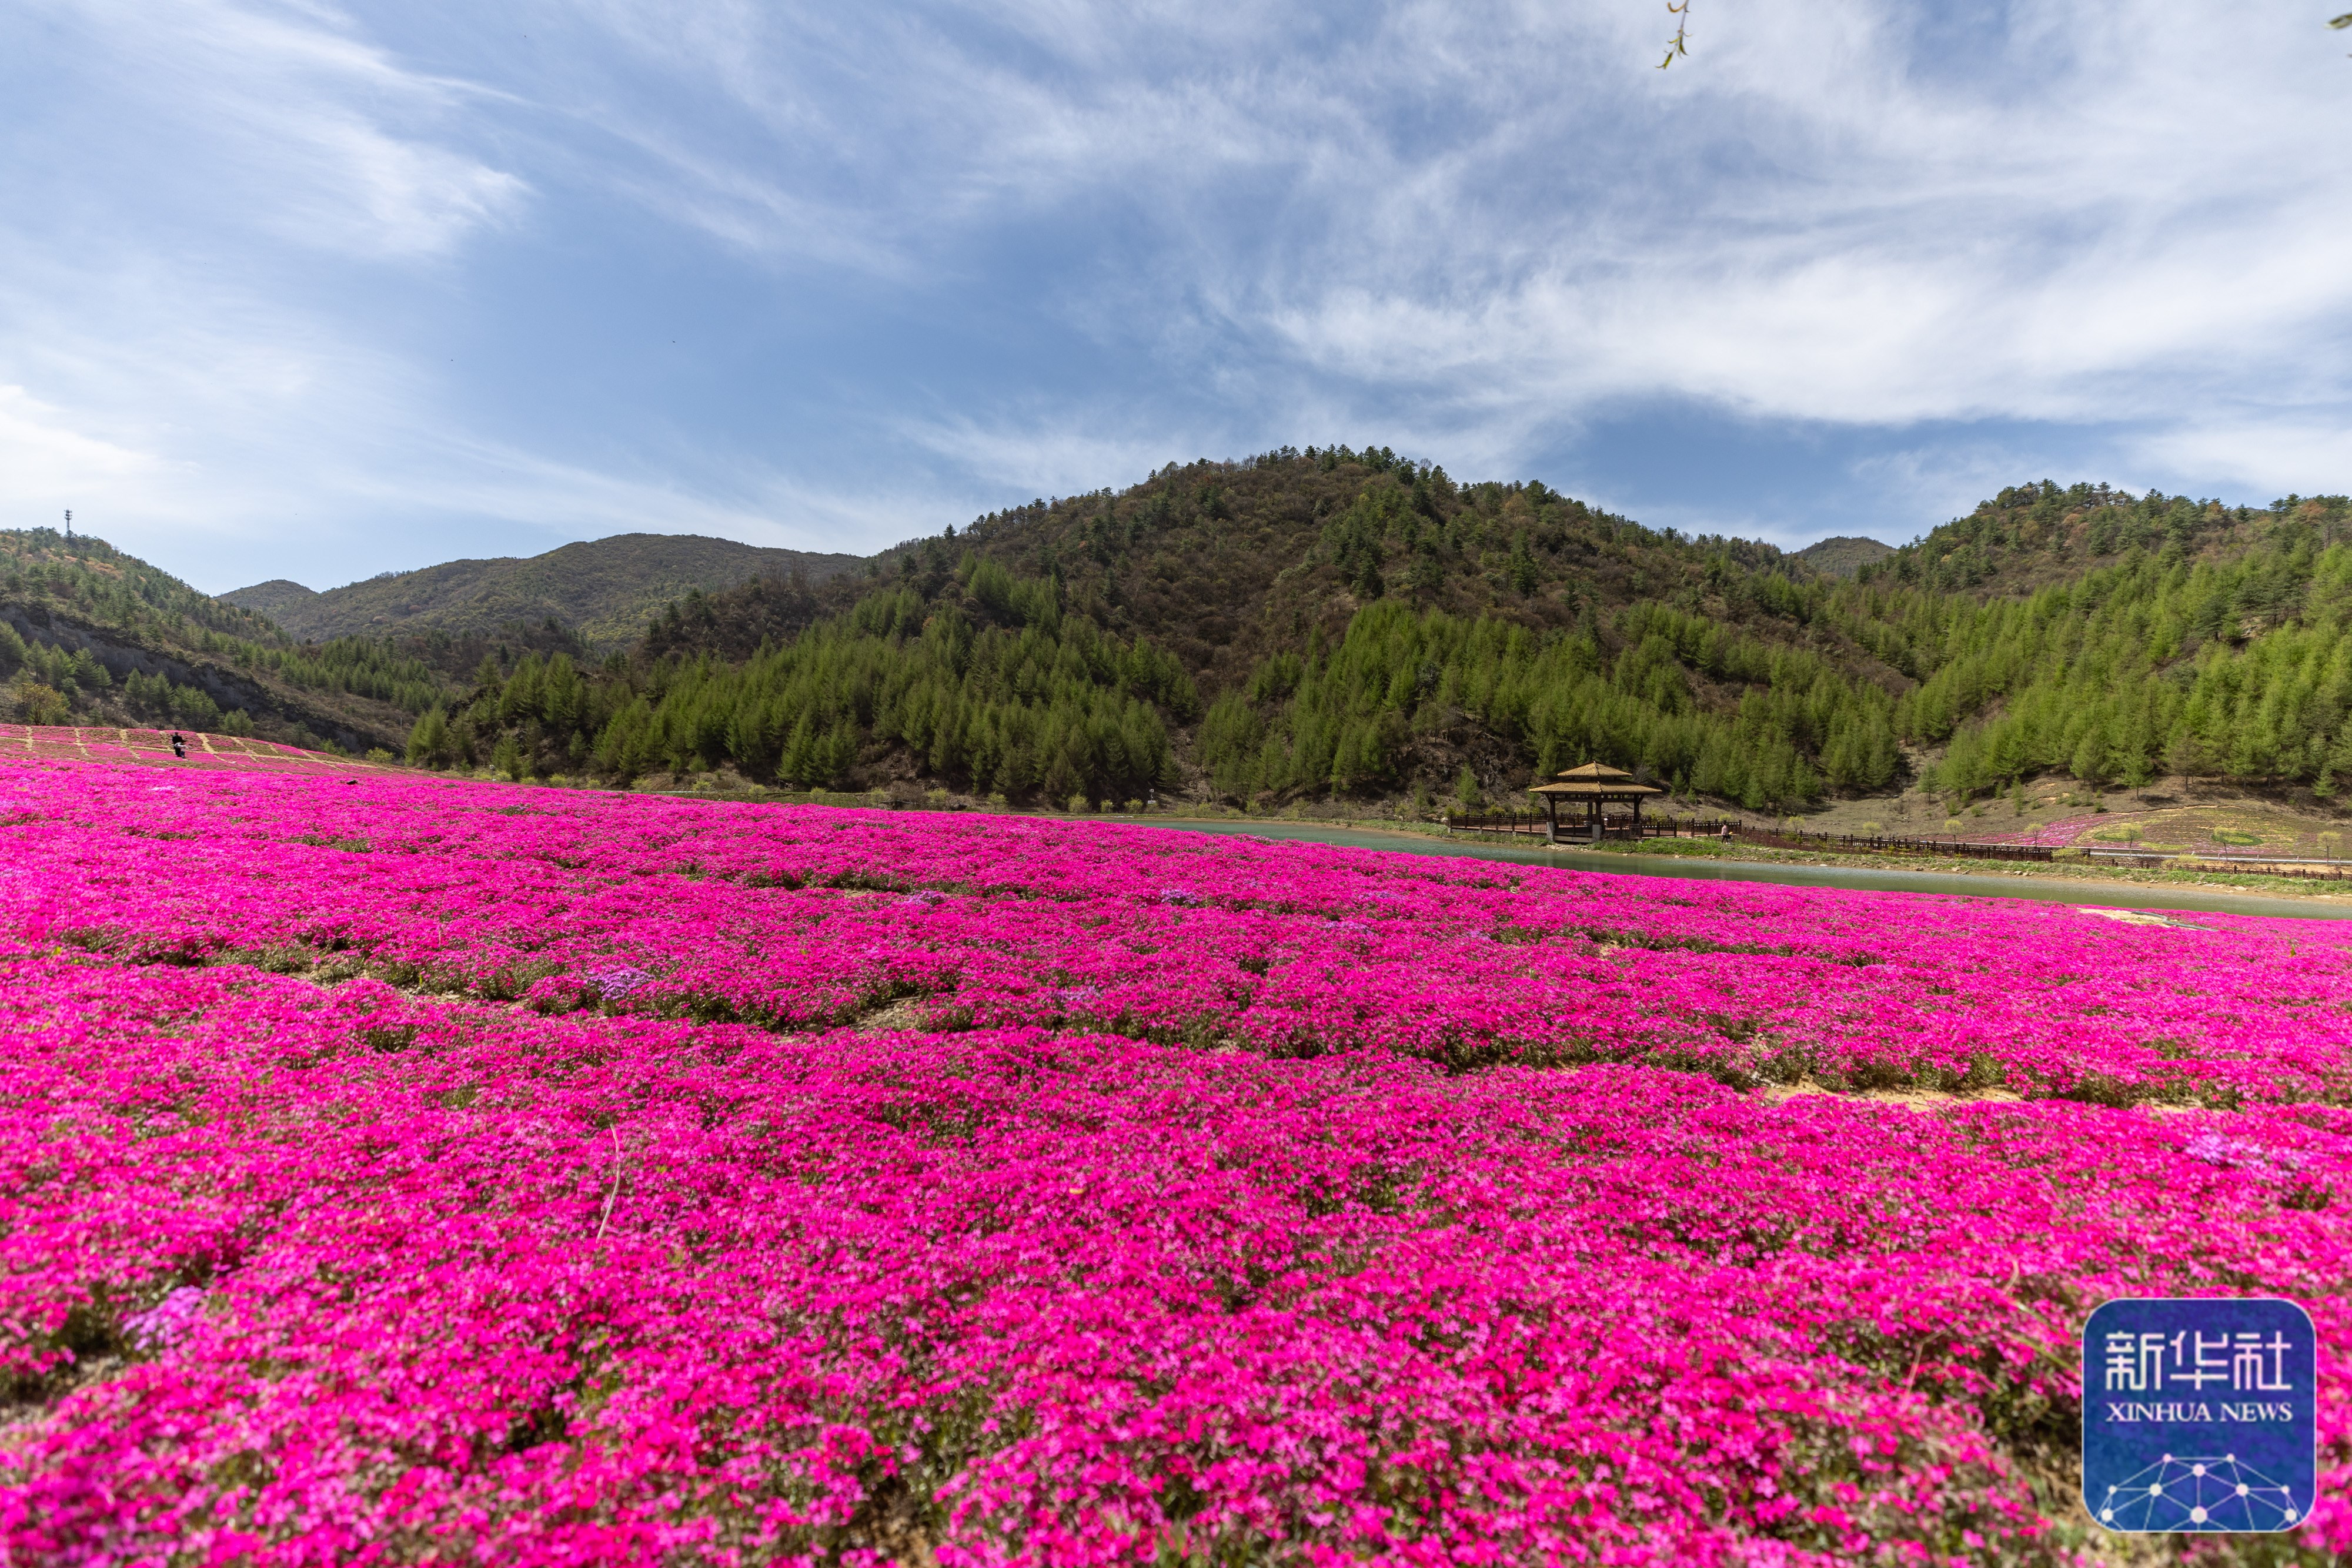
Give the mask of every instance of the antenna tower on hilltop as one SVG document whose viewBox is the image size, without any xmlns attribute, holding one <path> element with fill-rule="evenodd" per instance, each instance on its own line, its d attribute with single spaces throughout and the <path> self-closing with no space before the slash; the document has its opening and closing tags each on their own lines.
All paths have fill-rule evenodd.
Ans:
<svg viewBox="0 0 2352 1568">
<path fill-rule="evenodd" d="M 69 543 L 73 538 L 71 522 L 72 515 L 71 508 L 67 508 L 64 513 L 67 538 Z"/>
</svg>

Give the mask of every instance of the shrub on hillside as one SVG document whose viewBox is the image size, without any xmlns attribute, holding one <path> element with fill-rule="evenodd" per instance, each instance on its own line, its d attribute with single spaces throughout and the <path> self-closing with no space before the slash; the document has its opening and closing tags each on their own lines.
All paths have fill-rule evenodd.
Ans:
<svg viewBox="0 0 2352 1568">
<path fill-rule="evenodd" d="M 26 724 L 40 726 L 60 726 L 70 722 L 69 707 L 66 697 L 53 687 L 28 677 L 20 677 L 10 688 L 10 706 L 16 717 Z"/>
</svg>

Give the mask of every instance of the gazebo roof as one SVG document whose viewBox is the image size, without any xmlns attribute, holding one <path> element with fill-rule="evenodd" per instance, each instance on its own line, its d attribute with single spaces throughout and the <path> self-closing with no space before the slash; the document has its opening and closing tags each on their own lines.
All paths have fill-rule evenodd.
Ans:
<svg viewBox="0 0 2352 1568">
<path fill-rule="evenodd" d="M 1529 792 L 1552 797 L 1586 800 L 1625 800 L 1664 793 L 1660 789 L 1636 781 L 1632 773 L 1595 761 L 1559 772 L 1554 782 L 1533 786 Z"/>
<path fill-rule="evenodd" d="M 1657 788 L 1633 781 L 1629 777 L 1620 775 L 1622 780 L 1580 779 L 1531 787 L 1529 793 L 1581 799 L 1624 800 L 1664 793 Z"/>
</svg>

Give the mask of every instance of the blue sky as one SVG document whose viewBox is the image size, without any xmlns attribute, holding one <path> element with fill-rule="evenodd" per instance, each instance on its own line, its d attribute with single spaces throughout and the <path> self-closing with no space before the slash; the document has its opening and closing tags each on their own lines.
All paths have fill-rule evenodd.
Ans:
<svg viewBox="0 0 2352 1568">
<path fill-rule="evenodd" d="M 1389 444 L 1468 477 L 1533 477 L 1651 523 L 1800 543 L 1837 533 L 1904 540 L 2007 484 L 2047 476 L 2247 500 L 2352 489 L 2352 70 L 2323 4 L 1697 0 L 1689 60 L 1656 70 L 1667 18 L 1653 0 L 1370 5 L 585 3 L 560 5 L 20 0 L 0 12 L 0 526 L 76 521 L 213 591 L 281 574 L 319 588 L 461 556 L 522 554 L 634 528 L 862 552 L 1027 498 L 1132 484 L 1162 462 L 1337 441 Z"/>
</svg>

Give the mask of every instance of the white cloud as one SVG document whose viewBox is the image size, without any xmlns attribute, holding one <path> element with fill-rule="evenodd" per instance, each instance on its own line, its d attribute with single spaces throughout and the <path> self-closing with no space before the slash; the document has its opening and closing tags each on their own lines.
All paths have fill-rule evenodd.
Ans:
<svg viewBox="0 0 2352 1568">
<path fill-rule="evenodd" d="M 1649 8 L 1395 5 L 1327 21 L 1308 6 L 1178 10 L 1076 4 L 914 7 L 861 22 L 803 6 L 726 10 L 724 25 L 667 36 L 664 68 L 712 85 L 752 119 L 781 155 L 712 227 L 806 250 L 853 232 L 910 278 L 993 226 L 1097 209 L 1148 235 L 1059 313 L 1105 340 L 1139 341 L 1199 383 L 1240 384 L 1259 406 L 1236 408 L 1233 427 L 1264 430 L 1301 397 L 1412 425 L 1431 444 L 1508 460 L 1632 398 L 1685 397 L 1747 416 L 1895 429 L 1933 420 L 2171 421 L 2191 402 L 2259 387 L 2284 404 L 2352 399 L 2341 365 L 2304 361 L 2302 345 L 2352 324 L 2352 270 L 2343 267 L 2352 165 L 2316 153 L 2352 130 L 2352 92 L 2308 18 L 2137 4 L 2086 14 L 2074 0 L 2045 0 L 1955 22 L 1948 37 L 1905 7 L 1782 1 L 1706 12 L 1696 57 L 1664 74 L 1649 68 L 1658 23 Z M 925 445 L 1049 475 L 1134 447 L 1135 410 L 1074 405 Z M 642 42 L 660 11 L 610 7 L 617 26 Z M 724 167 L 680 164 L 699 190 L 722 193 Z"/>
<path fill-rule="evenodd" d="M 1663 13 L 1645 0 L 1317 6 L 934 0 L 865 8 L 796 0 L 599 0 L 452 12 L 315 0 L 34 0 L 0 26 L 0 449 L 13 508 L 108 507 L 159 539 L 288 540 L 362 555 L 417 517 L 500 524 L 506 547 L 655 526 L 812 547 L 875 548 L 1026 497 L 1130 483 L 1160 463 L 1293 443 L 1379 440 L 1478 477 L 1570 448 L 1628 408 L 1698 405 L 1754 430 L 1877 432 L 1879 456 L 1822 458 L 1859 486 L 1950 512 L 2028 470 L 2102 455 L 2158 484 L 2218 474 L 2257 490 L 2344 488 L 2352 408 L 2352 65 L 2304 12 L 2063 0 L 1929 9 L 1882 0 L 1753 0 L 1701 6 L 1693 58 L 1657 72 Z M 540 367 L 507 323 L 554 300 L 548 334 L 651 335 L 607 302 L 682 301 L 722 283 L 741 317 L 684 346 L 693 375 L 629 350 Z M 574 427 L 528 417 L 583 373 L 612 383 Z M 1665 485 L 1641 514 L 1718 527 Z M 447 365 L 477 342 L 509 358 L 464 383 Z M 1769 532 L 1793 507 L 1763 503 L 1738 514 Z"/>
<path fill-rule="evenodd" d="M 2352 203 L 2352 166 L 2312 155 L 2315 124 L 2352 128 L 2352 95 L 2319 69 L 2284 70 L 2257 22 L 2142 8 L 2094 39 L 2081 59 L 2027 101 L 1924 89 L 1901 74 L 1901 39 L 1857 23 L 1860 8 L 1760 7 L 1727 16 L 1666 115 L 1604 91 L 1601 110 L 1625 115 L 1633 134 L 1612 136 L 1588 115 L 1554 114 L 1547 136 L 1553 156 L 1633 159 L 1648 141 L 1666 199 L 1653 201 L 1632 169 L 1587 204 L 1500 216 L 1464 194 L 1512 184 L 1510 172 L 1490 166 L 1433 192 L 1412 227 L 1470 258 L 1429 276 L 1425 245 L 1366 250 L 1265 284 L 1269 319 L 1308 366 L 1371 384 L 1415 381 L 1440 396 L 1505 380 L 1570 414 L 1642 394 L 1685 395 L 1748 414 L 1877 425 L 1993 416 L 2072 420 L 2154 417 L 2243 376 L 2249 357 L 2276 365 L 2317 326 L 2352 319 L 2352 272 L 2339 264 Z M 2295 376 L 2296 391 L 2343 398 L 2341 373 Z M 1797 56 L 1773 34 L 1782 27 L 1810 51 Z M 1497 277 L 1491 256 L 1527 258 Z"/>
<path fill-rule="evenodd" d="M 554 460 L 499 444 L 458 439 L 434 446 L 430 436 L 419 436 L 416 448 L 431 456 L 421 476 L 392 477 L 373 465 L 331 476 L 329 483 L 354 500 L 367 505 L 496 518 L 545 531 L 538 549 L 628 531 L 692 533 L 773 547 L 824 552 L 842 549 L 849 539 L 868 549 L 926 531 L 925 521 L 958 503 L 934 488 L 827 488 L 752 464 L 692 484 L 659 475 L 635 474 Z"/>
<path fill-rule="evenodd" d="M 60 512 L 66 500 L 89 490 L 148 480 L 163 465 L 152 455 L 130 449 L 71 428 L 60 411 L 32 397 L 20 386 L 0 385 L 0 471 L 7 474 L 18 504 L 57 501 Z"/>
<path fill-rule="evenodd" d="M 1201 457 L 1231 457 L 1229 434 L 1190 435 L 1137 429 L 1106 434 L 1103 422 L 1057 411 L 985 423 L 958 415 L 905 424 L 907 436 L 1001 498 L 979 511 L 1024 504 L 1029 499 L 1091 492 L 1108 483 L 1120 489 L 1169 462 L 1188 463 Z"/>
<path fill-rule="evenodd" d="M 483 89 L 403 67 L 339 11 L 318 5 L 240 5 L 232 0 L 50 0 L 42 7 L 70 43 L 66 74 L 78 89 L 100 95 L 106 118 L 79 120 L 73 130 L 96 138 L 75 151 L 87 173 L 101 168 L 117 198 L 135 194 L 214 229 L 259 228 L 293 244 L 395 259 L 447 255 L 476 230 L 508 220 L 527 191 L 523 180 L 444 140 Z"/>
<path fill-rule="evenodd" d="M 2323 423 L 2288 418 L 2241 416 L 2185 424 L 2134 436 L 2128 449 L 2141 470 L 2179 485 L 2181 476 L 2217 476 L 2245 486 L 2247 499 L 2257 504 L 2287 493 L 2308 495 L 2344 494 L 2352 490 L 2352 420 L 2339 418 Z"/>
</svg>

